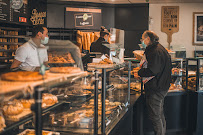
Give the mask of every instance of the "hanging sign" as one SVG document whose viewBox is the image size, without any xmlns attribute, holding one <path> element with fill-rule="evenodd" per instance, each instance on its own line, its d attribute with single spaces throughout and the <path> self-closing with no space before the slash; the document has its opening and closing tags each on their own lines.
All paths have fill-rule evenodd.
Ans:
<svg viewBox="0 0 203 135">
<path fill-rule="evenodd" d="M 168 36 L 167 42 L 169 43 L 168 49 L 169 48 L 170 50 L 170 44 L 172 41 L 172 34 L 179 31 L 179 6 L 162 6 L 162 10 L 161 23 L 161 31 L 166 33 Z"/>
<path fill-rule="evenodd" d="M 93 17 L 92 13 L 85 13 L 83 14 L 82 12 L 81 14 L 77 14 L 73 15 L 75 16 L 75 26 L 77 27 L 92 26 L 93 26 Z"/>
<path fill-rule="evenodd" d="M 89 8 L 80 8 L 66 7 L 65 20 L 65 28 L 76 28 L 81 27 L 79 28 L 84 28 L 99 29 L 101 26 L 102 22 L 101 9 Z"/>
</svg>

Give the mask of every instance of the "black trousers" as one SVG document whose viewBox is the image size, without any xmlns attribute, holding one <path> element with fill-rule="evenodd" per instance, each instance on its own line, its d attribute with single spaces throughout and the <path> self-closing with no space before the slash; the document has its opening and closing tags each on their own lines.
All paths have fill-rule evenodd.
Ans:
<svg viewBox="0 0 203 135">
<path fill-rule="evenodd" d="M 167 94 L 168 91 L 154 92 L 153 93 L 149 92 L 146 89 L 145 94 L 147 95 L 145 95 L 147 110 L 148 110 L 148 114 L 149 118 L 152 122 L 155 133 L 155 135 L 165 135 L 166 131 L 166 121 L 165 119 L 163 107 L 164 103 L 164 99 Z"/>
</svg>

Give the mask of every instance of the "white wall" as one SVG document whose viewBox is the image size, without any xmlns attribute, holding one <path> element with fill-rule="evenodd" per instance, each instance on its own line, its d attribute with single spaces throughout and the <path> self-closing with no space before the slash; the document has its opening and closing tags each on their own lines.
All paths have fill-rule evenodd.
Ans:
<svg viewBox="0 0 203 135">
<path fill-rule="evenodd" d="M 158 34 L 158 35 L 160 38 L 160 42 L 164 47 L 168 47 L 167 36 L 165 33 L 161 32 L 161 7 L 164 6 L 179 6 L 179 32 L 173 34 L 172 36 L 172 40 L 171 45 L 175 47 L 174 48 L 178 46 L 185 46 L 186 50 L 186 57 L 194 57 L 194 50 L 202 50 L 203 52 L 203 46 L 196 46 L 192 45 L 192 38 L 193 20 L 193 12 L 203 12 L 203 3 L 172 3 L 168 4 L 150 4 L 149 7 L 149 17 L 152 18 L 151 22 L 149 25 L 149 30 L 151 30 Z"/>
</svg>

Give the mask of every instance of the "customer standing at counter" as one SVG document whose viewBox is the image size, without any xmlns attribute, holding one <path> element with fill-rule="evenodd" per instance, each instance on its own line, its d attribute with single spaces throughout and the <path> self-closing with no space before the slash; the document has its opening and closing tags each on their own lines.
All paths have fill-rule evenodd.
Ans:
<svg viewBox="0 0 203 135">
<path fill-rule="evenodd" d="M 43 65 L 48 66 L 48 61 L 47 50 L 43 44 L 47 44 L 49 40 L 48 33 L 48 29 L 45 27 L 38 25 L 34 27 L 32 33 L 32 38 L 27 42 L 17 49 L 15 57 L 13 62 L 11 66 L 11 70 L 19 70 L 34 71 L 38 71 L 41 64 L 45 64 Z"/>
<path fill-rule="evenodd" d="M 109 55 L 110 50 L 105 46 L 102 44 L 110 44 L 106 41 L 108 41 L 109 37 L 110 34 L 108 30 L 104 28 L 106 27 L 102 26 L 101 27 L 100 31 L 100 35 L 99 39 L 92 43 L 90 48 L 90 52 L 100 52 L 104 54 L 108 54 Z"/>
<path fill-rule="evenodd" d="M 150 31 L 145 31 L 142 36 L 142 42 L 143 46 L 147 45 L 146 46 L 144 58 L 141 62 L 141 68 L 138 72 L 138 75 L 143 78 L 144 88 L 145 88 L 146 104 L 148 110 L 148 114 L 150 119 L 152 122 L 154 130 L 156 135 L 165 135 L 166 131 L 166 121 L 165 119 L 163 107 L 164 103 L 164 99 L 167 94 L 168 90 L 170 86 L 171 78 L 171 58 L 167 51 L 159 42 L 159 38 L 154 32 Z"/>
</svg>

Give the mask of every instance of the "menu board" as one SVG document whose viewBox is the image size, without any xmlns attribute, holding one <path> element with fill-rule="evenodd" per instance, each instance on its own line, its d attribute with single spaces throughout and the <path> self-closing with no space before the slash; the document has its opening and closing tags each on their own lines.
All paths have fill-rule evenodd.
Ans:
<svg viewBox="0 0 203 135">
<path fill-rule="evenodd" d="M 8 22 L 23 23 L 27 23 L 28 21 L 28 0 L 0 0 L 0 22 Z"/>
<path fill-rule="evenodd" d="M 101 22 L 102 24 L 101 17 L 101 9 L 87 8 L 78 8 L 66 7 L 65 20 L 65 28 L 82 28 L 99 29 L 101 26 Z"/>
<path fill-rule="evenodd" d="M 162 6 L 162 10 L 161 23 L 161 31 L 166 33 L 168 36 L 167 41 L 169 44 L 168 48 L 170 49 L 170 44 L 172 41 L 172 34 L 178 32 L 179 30 L 179 6 Z"/>
</svg>

